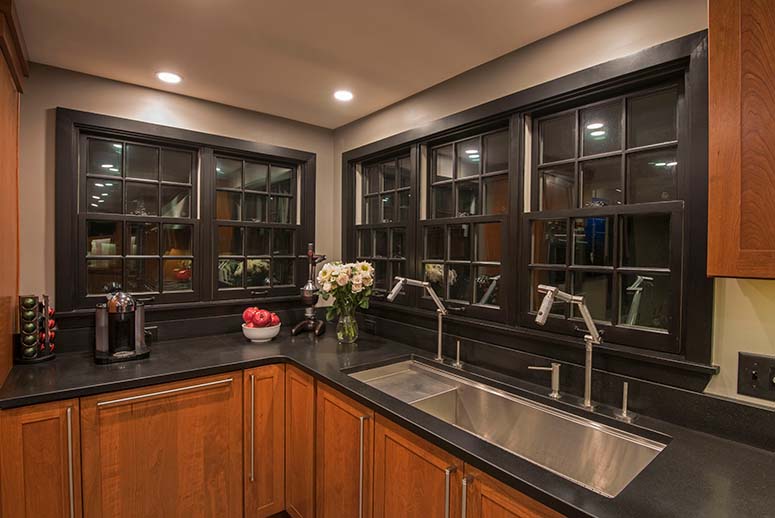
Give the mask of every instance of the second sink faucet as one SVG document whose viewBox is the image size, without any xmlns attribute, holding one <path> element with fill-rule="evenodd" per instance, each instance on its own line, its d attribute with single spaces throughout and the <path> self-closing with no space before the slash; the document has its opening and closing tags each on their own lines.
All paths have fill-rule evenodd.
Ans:
<svg viewBox="0 0 775 518">
<path fill-rule="evenodd" d="M 585 379 L 583 407 L 589 410 L 593 410 L 593 405 L 591 395 L 591 387 L 593 346 L 598 345 L 603 341 L 600 334 L 592 318 L 585 300 L 584 296 L 578 295 L 572 295 L 562 291 L 556 287 L 545 285 L 539 285 L 537 289 L 539 293 L 545 294 L 535 319 L 536 323 L 543 326 L 546 322 L 549 316 L 553 304 L 556 299 L 563 302 L 574 304 L 577 306 L 587 328 L 587 333 L 584 337 L 585 345 Z"/>
<path fill-rule="evenodd" d="M 437 342 L 437 354 L 434 359 L 439 362 L 443 362 L 442 348 L 443 344 L 443 317 L 447 315 L 448 311 L 435 292 L 429 282 L 412 279 L 396 276 L 395 279 L 396 283 L 386 298 L 389 302 L 393 302 L 401 291 L 404 285 L 419 287 L 424 288 L 437 306 L 437 331 L 438 335 Z"/>
</svg>

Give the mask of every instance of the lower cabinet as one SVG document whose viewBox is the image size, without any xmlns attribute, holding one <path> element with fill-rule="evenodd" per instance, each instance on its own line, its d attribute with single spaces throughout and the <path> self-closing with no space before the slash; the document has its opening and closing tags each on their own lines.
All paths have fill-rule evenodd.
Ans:
<svg viewBox="0 0 775 518">
<path fill-rule="evenodd" d="M 5 518 L 74 518 L 82 516 L 81 501 L 79 410 L 78 399 L 57 402 L 0 411 L 0 486 L 1 516 Z"/>
<path fill-rule="evenodd" d="M 289 365 L 286 370 L 286 420 L 285 489 L 286 511 L 294 518 L 314 518 L 314 504 L 315 478 L 314 465 L 315 443 L 315 379 L 307 373 Z"/>
<path fill-rule="evenodd" d="M 204 517 L 237 518 L 243 516 L 243 445 L 242 372 L 234 372 L 220 375 L 89 397 L 81 399 L 82 469 L 84 513 L 85 518 L 187 518 Z"/>
<path fill-rule="evenodd" d="M 560 514 L 474 468 L 466 465 L 466 476 L 463 483 L 464 498 L 462 518 L 563 518 Z"/>
</svg>

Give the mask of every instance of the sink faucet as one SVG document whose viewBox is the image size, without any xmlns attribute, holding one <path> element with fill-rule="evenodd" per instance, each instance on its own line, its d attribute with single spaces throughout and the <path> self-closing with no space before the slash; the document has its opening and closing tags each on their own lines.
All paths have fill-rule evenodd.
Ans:
<svg viewBox="0 0 775 518">
<path fill-rule="evenodd" d="M 393 302 L 402 289 L 406 285 L 424 288 L 437 306 L 437 331 L 438 335 L 437 344 L 437 354 L 434 359 L 439 362 L 443 362 L 442 348 L 443 340 L 443 317 L 449 313 L 431 286 L 429 282 L 416 280 L 397 276 L 395 278 L 396 282 L 390 293 L 386 297 L 389 302 Z"/>
<path fill-rule="evenodd" d="M 577 306 L 587 328 L 587 333 L 584 337 L 585 345 L 585 375 L 584 398 L 583 407 L 589 410 L 593 409 L 591 395 L 592 361 L 593 346 L 600 345 L 602 339 L 588 309 L 584 296 L 576 295 L 572 295 L 562 291 L 555 287 L 546 285 L 539 285 L 537 289 L 539 293 L 545 294 L 535 319 L 536 323 L 543 326 L 546 322 L 548 318 L 555 299 L 568 303 L 574 304 Z"/>
</svg>

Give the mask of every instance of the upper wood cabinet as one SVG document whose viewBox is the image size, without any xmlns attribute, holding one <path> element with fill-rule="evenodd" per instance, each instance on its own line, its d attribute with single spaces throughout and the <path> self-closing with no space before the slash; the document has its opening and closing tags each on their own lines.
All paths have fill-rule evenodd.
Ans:
<svg viewBox="0 0 775 518">
<path fill-rule="evenodd" d="M 81 501 L 80 439 L 78 417 L 79 404 L 76 399 L 1 411 L 0 416 L 0 497 L 2 503 L 0 516 L 10 518 L 73 518 L 82 516 Z"/>
<path fill-rule="evenodd" d="M 244 371 L 244 423 L 245 435 L 244 439 L 245 461 L 244 484 L 245 518 L 264 518 L 280 512 L 285 509 L 285 383 L 285 367 L 281 364 L 265 366 Z"/>
<path fill-rule="evenodd" d="M 463 482 L 464 500 L 462 518 L 563 518 L 560 514 L 529 498 L 523 494 L 470 466 L 466 465 L 466 476 Z"/>
<path fill-rule="evenodd" d="M 286 369 L 286 450 L 285 460 L 286 480 L 286 510 L 293 518 L 314 518 L 314 491 L 315 439 L 315 379 L 299 369 L 289 365 Z"/>
<path fill-rule="evenodd" d="M 775 98 L 772 87 L 775 82 L 775 17 L 770 0 L 709 0 L 709 201 L 708 274 L 712 276 L 775 278 Z"/>
<path fill-rule="evenodd" d="M 81 416 L 84 510 L 85 518 L 184 518 L 210 517 L 238 518 L 243 516 L 243 453 L 242 372 L 234 372 L 219 375 L 90 397 L 81 399 Z"/>
<path fill-rule="evenodd" d="M 373 454 L 374 412 L 365 407 L 321 384 L 317 391 L 316 428 L 316 506 L 317 518 L 371 518 Z"/>
</svg>

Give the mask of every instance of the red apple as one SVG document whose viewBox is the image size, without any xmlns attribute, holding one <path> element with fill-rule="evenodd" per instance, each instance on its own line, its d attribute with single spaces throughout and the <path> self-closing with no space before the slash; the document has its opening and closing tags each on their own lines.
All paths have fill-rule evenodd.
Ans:
<svg viewBox="0 0 775 518">
<path fill-rule="evenodd" d="M 272 312 L 270 315 L 270 325 L 272 326 L 276 326 L 280 324 L 281 322 L 279 317 L 276 313 Z"/>
<path fill-rule="evenodd" d="M 266 310 L 260 309 L 254 314 L 253 318 L 253 322 L 256 327 L 265 327 L 270 323 L 271 319 L 270 313 Z"/>
<path fill-rule="evenodd" d="M 251 322 L 249 322 L 245 323 L 245 327 L 248 328 L 253 328 L 255 327 L 251 320 Z"/>
<path fill-rule="evenodd" d="M 248 323 L 252 322 L 253 317 L 255 314 L 257 310 L 257 308 L 253 307 L 247 307 L 243 312 L 242 316 L 244 323 Z"/>
</svg>

